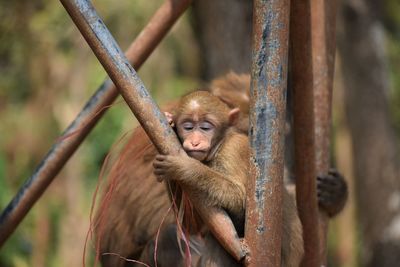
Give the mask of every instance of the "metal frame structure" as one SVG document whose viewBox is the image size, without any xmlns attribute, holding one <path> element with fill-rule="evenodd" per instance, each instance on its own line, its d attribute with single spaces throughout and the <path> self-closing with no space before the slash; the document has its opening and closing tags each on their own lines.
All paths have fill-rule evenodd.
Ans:
<svg viewBox="0 0 400 267">
<path fill-rule="evenodd" d="M 93 128 L 105 112 L 107 107 L 116 99 L 119 94 L 117 89 L 110 79 L 107 79 L 94 94 L 86 104 L 75 120 L 68 126 L 59 139 L 52 147 L 44 158 L 39 164 L 33 174 L 25 183 L 0 216 L 0 248 L 22 220 L 30 209 L 40 197 L 76 150 Z M 183 12 L 187 9 L 191 2 L 190 0 L 167 0 L 157 11 L 146 26 L 127 50 L 126 56 L 131 64 L 138 70 L 160 42 Z M 70 134 L 75 133 L 67 138 L 61 138 Z"/>
<path fill-rule="evenodd" d="M 250 117 L 249 138 L 252 150 L 251 163 L 252 176 L 247 185 L 246 217 L 245 238 L 251 253 L 250 266 L 280 266 L 281 260 L 282 212 L 282 196 L 284 169 L 284 142 L 287 84 L 289 24 L 290 0 L 272 0 L 270 1 L 254 1 L 253 14 L 253 56 L 252 60 L 250 101 L 251 107 Z"/>
<path fill-rule="evenodd" d="M 288 54 L 289 18 L 290 12 L 290 31 L 295 99 L 295 114 L 297 181 L 297 196 L 300 215 L 303 219 L 306 253 L 303 266 L 315 266 L 325 262 L 325 246 L 326 238 L 322 238 L 319 254 L 318 232 L 309 227 L 327 220 L 318 218 L 314 179 L 316 171 L 321 172 L 328 168 L 329 156 L 329 129 L 334 57 L 334 32 L 336 5 L 328 0 L 320 1 L 275 1 L 254 0 L 253 37 L 253 49 L 250 141 L 252 148 L 252 178 L 247 188 L 245 241 L 240 241 L 229 217 L 224 211 L 217 209 L 206 209 L 199 203 L 193 203 L 206 224 L 226 250 L 237 260 L 248 266 L 280 266 L 282 210 L 283 156 Z M 0 248 L 5 242 L 104 113 L 103 108 L 110 104 L 121 94 L 157 148 L 162 153 L 176 153 L 180 147 L 179 141 L 133 68 L 139 68 L 166 34 L 177 19 L 190 6 L 191 0 L 166 0 L 124 55 L 88 0 L 60 0 L 74 22 L 109 75 L 112 80 L 106 80 L 63 134 L 67 136 L 79 129 L 75 134 L 56 142 L 35 171 L 0 216 Z M 321 229 L 326 229 L 326 223 L 321 223 Z M 321 236 L 325 237 L 326 230 L 321 230 Z M 323 151 L 316 158 L 315 151 Z M 307 62 L 305 69 L 301 67 Z"/>
<path fill-rule="evenodd" d="M 337 4 L 337 0 L 327 1 L 311 0 L 311 20 L 312 42 L 313 78 L 314 100 L 315 154 L 315 169 L 317 174 L 327 173 L 330 167 L 330 140 L 332 101 L 332 94 L 334 74 L 336 43 L 336 24 Z M 322 265 L 327 265 L 327 249 L 328 215 L 320 211 L 319 216 L 320 259 Z"/>
<path fill-rule="evenodd" d="M 297 207 L 299 212 L 299 216 L 302 223 L 304 234 L 303 233 L 305 256 L 301 266 L 314 267 L 320 266 L 319 250 L 318 211 L 316 187 L 315 155 L 313 93 L 313 69 L 312 54 L 311 5 L 310 0 L 303 1 L 292 1 L 291 12 L 291 29 L 290 33 L 291 43 L 291 55 L 293 102 L 293 114 L 295 158 L 296 196 Z"/>
</svg>

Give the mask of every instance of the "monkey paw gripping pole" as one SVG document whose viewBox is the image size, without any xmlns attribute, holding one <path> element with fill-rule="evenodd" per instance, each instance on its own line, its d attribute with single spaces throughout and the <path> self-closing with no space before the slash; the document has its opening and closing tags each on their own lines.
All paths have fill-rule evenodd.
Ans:
<svg viewBox="0 0 400 267">
<path fill-rule="evenodd" d="M 119 90 L 122 96 L 160 153 L 166 154 L 171 153 L 177 153 L 181 147 L 177 137 L 168 123 L 165 117 L 151 97 L 135 71 L 129 63 L 113 38 L 89 1 L 85 0 L 60 0 L 76 25 L 103 66 L 112 80 Z M 196 209 L 210 230 L 230 254 L 238 261 L 242 260 L 246 254 L 243 249 L 232 222 L 228 215 L 221 210 L 215 208 L 211 209 L 203 207 L 200 203 L 193 202 Z"/>
<path fill-rule="evenodd" d="M 333 77 L 335 46 L 335 31 L 336 1 L 306 0 L 308 1 L 292 1 L 291 21 L 292 59 L 292 68 L 294 99 L 294 118 L 296 169 L 296 194 L 300 218 L 303 224 L 305 251 L 305 255 L 302 265 L 308 267 L 326 265 L 326 244 L 328 223 L 326 214 L 318 213 L 318 208 L 315 179 L 317 174 L 326 173 L 329 168 L 329 148 L 331 113 L 331 100 Z"/>
<path fill-rule="evenodd" d="M 99 88 L 90 99 L 76 118 L 63 133 L 62 137 L 68 137 L 56 142 L 39 165 L 32 175 L 25 183 L 0 216 L 0 247 L 2 246 L 34 204 L 40 197 L 68 160 L 101 118 L 106 111 L 106 107 L 112 103 L 119 94 L 117 89 L 110 79 L 107 79 Z M 138 69 L 142 65 L 183 12 L 187 9 L 192 0 L 167 0 L 156 12 L 141 32 L 130 46 L 126 52 L 126 57 L 134 67 Z"/>
<path fill-rule="evenodd" d="M 328 219 L 326 214 L 318 213 L 316 186 L 314 177 L 318 174 L 327 173 L 329 168 L 329 148 L 331 116 L 331 104 L 333 80 L 335 49 L 335 22 L 337 6 L 337 1 L 317 0 L 309 0 L 305 1 L 292 1 L 291 12 L 291 26 L 292 68 L 294 99 L 294 118 L 296 170 L 296 194 L 300 218 L 303 224 L 305 251 L 305 255 L 302 265 L 308 267 L 326 265 L 327 250 L 326 245 L 327 239 Z"/>
</svg>

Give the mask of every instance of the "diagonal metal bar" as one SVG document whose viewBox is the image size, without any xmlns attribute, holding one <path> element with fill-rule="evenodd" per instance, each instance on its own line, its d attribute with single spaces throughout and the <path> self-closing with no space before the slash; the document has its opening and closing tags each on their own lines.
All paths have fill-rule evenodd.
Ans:
<svg viewBox="0 0 400 267">
<path fill-rule="evenodd" d="M 180 144 L 175 134 L 162 113 L 146 89 L 143 83 L 135 71 L 126 58 L 89 1 L 83 0 L 71 1 L 73 0 L 61 0 L 61 2 L 102 65 L 126 102 L 150 138 L 154 143 L 159 152 L 165 154 L 174 153 L 179 149 Z"/>
<path fill-rule="evenodd" d="M 314 128 L 313 89 L 313 69 L 312 52 L 313 50 L 311 40 L 311 10 L 310 0 L 303 1 L 291 1 L 291 26 L 290 30 L 291 48 L 292 77 L 293 91 L 295 158 L 296 196 L 299 216 L 303 226 L 303 230 L 305 254 L 301 266 L 314 267 L 320 266 L 319 248 L 318 215 L 318 209 L 315 176 L 316 178 L 315 163 Z"/>
<path fill-rule="evenodd" d="M 252 177 L 249 181 L 247 187 L 246 216 L 245 239 L 251 253 L 250 266 L 254 267 L 269 266 L 281 266 L 282 207 L 282 195 L 284 168 L 284 131 L 286 107 L 288 50 L 290 1 L 273 0 L 269 1 L 255 0 L 253 10 L 253 48 L 251 94 L 251 105 L 249 138 L 252 149 L 251 162 Z"/>
<path fill-rule="evenodd" d="M 335 57 L 336 43 L 336 24 L 337 0 L 312 0 L 311 3 L 312 46 L 313 48 L 312 55 L 314 98 L 315 129 L 316 173 L 323 174 L 329 172 L 330 162 L 330 137 L 331 121 L 332 93 Z M 319 217 L 320 254 L 321 264 L 327 266 L 327 246 L 328 218 L 327 214 L 320 212 Z"/>
<path fill-rule="evenodd" d="M 104 108 L 111 104 L 118 96 L 118 91 L 109 78 L 100 87 L 87 103 L 83 109 L 76 118 L 63 133 L 62 137 L 75 133 L 67 138 L 60 138 L 61 141 L 55 143 L 29 179 L 25 183 L 1 215 L 0 220 L 0 248 L 25 216 L 30 209 L 39 198 L 79 146 L 105 112 Z M 168 0 L 159 8 L 146 26 L 127 50 L 126 56 L 132 65 L 138 69 L 145 61 L 170 29 L 175 22 L 191 3 L 191 0 Z"/>
<path fill-rule="evenodd" d="M 159 152 L 164 154 L 177 153 L 181 147 L 180 143 L 176 135 L 168 123 L 164 115 L 159 109 L 147 91 L 143 83 L 140 79 L 119 48 L 117 44 L 100 18 L 97 14 L 94 8 L 88 0 L 60 0 L 98 59 L 105 69 L 110 77 L 116 85 L 124 99 Z M 226 212 L 216 208 L 206 208 L 192 199 L 193 204 L 204 222 L 229 253 L 238 261 L 245 257 L 245 253 L 232 222 Z"/>
</svg>

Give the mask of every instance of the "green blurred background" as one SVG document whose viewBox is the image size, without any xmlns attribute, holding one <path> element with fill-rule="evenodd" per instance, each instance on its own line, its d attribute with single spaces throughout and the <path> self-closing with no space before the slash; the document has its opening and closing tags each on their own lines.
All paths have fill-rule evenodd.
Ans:
<svg viewBox="0 0 400 267">
<path fill-rule="evenodd" d="M 59 2 L 43 0 L 44 1 L 0 1 L 0 209 L 4 208 L 22 184 L 32 173 L 39 162 L 61 133 L 74 118 L 89 98 L 106 77 L 105 72 Z M 89 224 L 89 214 L 93 192 L 98 181 L 99 169 L 112 144 L 123 134 L 137 125 L 136 120 L 124 103 L 118 100 L 87 139 L 22 223 L 0 251 L 0 266 L 74 266 L 81 263 L 84 240 Z M 197 56 L 192 49 L 196 46 L 188 15 L 184 15 L 179 21 L 168 36 L 138 73 L 155 98 L 164 101 L 175 98 L 184 91 L 194 87 L 197 83 L 199 69 Z M 163 1 L 119 1 L 101 0 L 94 3 L 98 12 L 124 51 Z"/>
<path fill-rule="evenodd" d="M 0 210 L 5 207 L 21 185 L 30 175 L 62 131 L 66 128 L 104 79 L 106 74 L 59 2 L 46 0 L 32 1 L 22 0 L 12 1 L 0 0 Z M 118 101 L 109 111 L 72 158 L 0 251 L 0 266 L 8 267 L 43 266 L 81 266 L 84 240 L 89 227 L 89 214 L 94 190 L 98 181 L 100 167 L 112 144 L 137 124 L 130 111 L 122 101 Z M 201 84 L 205 76 L 202 56 L 197 37 L 198 29 L 193 26 L 193 11 L 188 11 L 178 22 L 166 38 L 140 70 L 139 75 L 158 102 L 162 104 Z M 380 5 L 382 14 L 379 18 L 384 30 L 383 44 L 388 75 L 387 106 L 390 111 L 390 121 L 398 140 L 400 129 L 400 8 L 398 0 L 385 0 Z M 163 1 L 126 0 L 122 1 L 98 0 L 93 4 L 124 51 Z M 345 232 L 356 236 L 354 240 L 344 241 L 336 234 L 340 227 L 340 222 L 332 224 L 330 242 L 333 266 L 358 266 L 358 252 L 363 244 L 357 235 L 359 227 L 354 217 L 354 204 L 350 204 L 350 224 Z M 341 100 L 335 100 L 334 119 L 335 134 L 340 132 Z M 342 255 L 341 248 L 350 245 L 350 255 Z M 340 143 L 339 136 L 335 136 L 334 144 Z M 339 61 L 338 68 L 344 63 Z"/>
</svg>

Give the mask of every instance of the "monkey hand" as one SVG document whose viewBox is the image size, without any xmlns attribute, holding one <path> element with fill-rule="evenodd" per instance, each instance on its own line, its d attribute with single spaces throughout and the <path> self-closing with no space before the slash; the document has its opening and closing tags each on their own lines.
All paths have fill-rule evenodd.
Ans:
<svg viewBox="0 0 400 267">
<path fill-rule="evenodd" d="M 159 182 L 160 182 L 166 179 L 170 179 L 177 180 L 183 178 L 183 172 L 191 165 L 190 161 L 193 160 L 186 153 L 182 148 L 177 155 L 162 155 L 160 154 L 156 156 L 153 163 L 154 171 L 153 171 Z"/>
<path fill-rule="evenodd" d="M 347 200 L 348 195 L 348 191 L 346 182 L 341 174 L 335 169 L 330 169 L 326 175 L 321 175 L 317 176 L 317 189 L 318 199 L 319 205 L 322 210 L 326 211 L 329 216 L 332 217 L 338 214 L 343 208 Z"/>
</svg>

